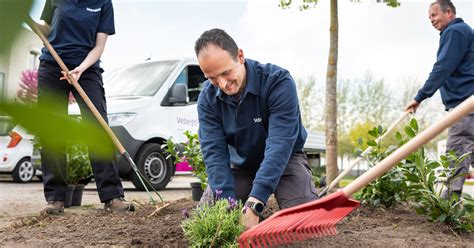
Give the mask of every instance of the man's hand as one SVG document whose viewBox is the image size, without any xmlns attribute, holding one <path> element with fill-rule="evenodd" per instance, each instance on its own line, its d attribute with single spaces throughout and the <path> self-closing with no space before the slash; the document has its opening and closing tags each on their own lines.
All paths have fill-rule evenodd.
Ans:
<svg viewBox="0 0 474 248">
<path fill-rule="evenodd" d="M 77 81 L 78 81 L 80 77 L 84 70 L 82 68 L 78 67 L 76 67 L 73 71 L 72 69 L 69 73 L 69 76 L 73 78 Z M 62 71 L 63 77 L 60 78 L 60 80 L 67 80 L 71 85 L 73 82 L 69 80 L 69 78 L 66 73 L 67 72 Z"/>
<path fill-rule="evenodd" d="M 415 113 L 420 104 L 420 103 L 416 102 L 418 101 L 413 100 L 411 101 L 406 105 L 405 110 L 405 111 L 409 111 L 410 112 Z"/>
<path fill-rule="evenodd" d="M 244 225 L 246 229 L 247 229 L 251 228 L 259 223 L 259 216 L 251 209 L 245 206 L 244 206 L 241 217 L 240 221 L 242 225 Z M 257 199 L 253 197 L 249 197 L 248 201 L 262 202 Z"/>
</svg>

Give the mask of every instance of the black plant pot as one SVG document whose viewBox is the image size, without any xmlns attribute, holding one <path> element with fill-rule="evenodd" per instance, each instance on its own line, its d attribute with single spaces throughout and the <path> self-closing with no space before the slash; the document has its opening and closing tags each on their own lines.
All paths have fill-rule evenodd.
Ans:
<svg viewBox="0 0 474 248">
<path fill-rule="evenodd" d="M 191 185 L 192 200 L 195 201 L 200 201 L 201 197 L 202 197 L 204 191 L 203 190 L 200 182 L 192 182 Z"/>
<path fill-rule="evenodd" d="M 83 193 L 85 185 L 80 184 L 76 184 L 78 185 L 75 185 L 75 188 L 73 192 L 72 197 L 71 206 L 81 206 Z"/>
<path fill-rule="evenodd" d="M 75 185 L 68 185 L 68 187 L 66 191 L 66 195 L 64 203 L 64 207 L 67 208 L 71 206 L 73 192 L 75 188 Z"/>
</svg>

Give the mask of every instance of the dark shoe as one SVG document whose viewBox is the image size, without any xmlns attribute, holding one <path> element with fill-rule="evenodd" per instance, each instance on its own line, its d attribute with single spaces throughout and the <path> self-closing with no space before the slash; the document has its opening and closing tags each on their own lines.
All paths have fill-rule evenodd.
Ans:
<svg viewBox="0 0 474 248">
<path fill-rule="evenodd" d="M 125 201 L 123 198 L 115 198 L 111 200 L 105 202 L 104 209 L 116 212 L 123 212 L 130 211 L 134 211 L 135 209 L 134 205 L 130 202 Z"/>
<path fill-rule="evenodd" d="M 43 215 L 55 215 L 64 213 L 64 202 L 60 201 L 50 201 L 40 210 L 40 214 Z"/>
</svg>

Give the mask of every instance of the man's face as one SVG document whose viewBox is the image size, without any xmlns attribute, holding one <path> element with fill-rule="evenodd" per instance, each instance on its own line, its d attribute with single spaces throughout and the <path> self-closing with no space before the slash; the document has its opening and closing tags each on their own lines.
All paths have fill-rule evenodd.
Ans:
<svg viewBox="0 0 474 248">
<path fill-rule="evenodd" d="M 245 85 L 245 78 L 246 72 L 244 62 L 245 62 L 242 50 L 240 48 L 237 57 L 237 62 L 233 59 L 229 52 L 217 46 L 211 44 L 201 50 L 198 56 L 198 60 L 200 67 L 204 74 L 214 86 L 219 87 L 222 91 L 228 95 L 234 95 L 242 92 Z"/>
<path fill-rule="evenodd" d="M 440 31 L 444 30 L 449 23 L 454 17 L 453 13 L 451 9 L 449 9 L 445 12 L 442 11 L 439 5 L 440 4 L 435 4 L 430 7 L 429 12 L 429 18 L 434 28 Z"/>
</svg>

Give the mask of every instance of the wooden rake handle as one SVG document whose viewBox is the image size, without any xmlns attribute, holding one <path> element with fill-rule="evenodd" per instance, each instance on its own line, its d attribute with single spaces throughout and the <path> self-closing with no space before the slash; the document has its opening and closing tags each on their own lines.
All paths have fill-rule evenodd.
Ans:
<svg viewBox="0 0 474 248">
<path fill-rule="evenodd" d="M 37 34 L 47 49 L 51 54 L 62 70 L 66 73 L 69 80 L 82 98 L 100 124 L 105 130 L 117 148 L 120 154 L 124 154 L 126 151 L 120 142 L 98 111 L 82 88 L 78 83 L 76 79 L 69 74 L 69 70 L 64 63 L 45 36 L 41 31 L 34 20 L 29 16 L 28 16 L 26 20 L 27 25 Z"/>
<path fill-rule="evenodd" d="M 367 155 L 368 154 L 373 150 L 373 146 L 369 146 L 363 151 L 359 157 L 352 162 L 351 163 L 340 175 L 333 180 L 327 188 L 325 188 L 323 192 L 326 193 L 332 189 L 341 179 L 345 176 L 358 164 L 363 160 L 363 156 Z M 381 141 L 398 126 L 401 121 L 407 117 L 410 113 L 411 112 L 404 112 L 398 119 L 389 126 L 384 134 L 380 137 L 376 139 L 377 143 Z"/>
<path fill-rule="evenodd" d="M 458 121 L 463 117 L 474 111 L 474 96 L 471 96 L 440 120 L 402 146 L 395 151 L 368 171 L 356 179 L 342 190 L 346 196 L 350 196 L 377 178 L 390 169 L 396 164 L 413 152 L 436 136 L 445 129 Z"/>
</svg>

